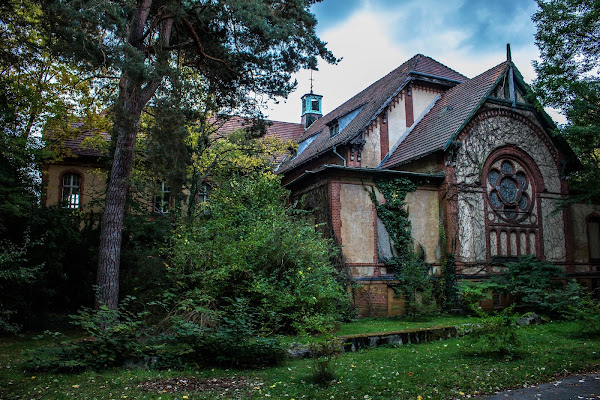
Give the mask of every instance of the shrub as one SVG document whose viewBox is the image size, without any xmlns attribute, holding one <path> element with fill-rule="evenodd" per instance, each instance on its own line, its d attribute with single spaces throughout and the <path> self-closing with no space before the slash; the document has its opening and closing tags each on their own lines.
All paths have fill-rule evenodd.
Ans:
<svg viewBox="0 0 600 400">
<path fill-rule="evenodd" d="M 330 262 L 330 257 L 338 251 L 329 240 L 324 239 L 307 220 L 305 213 L 285 206 L 287 193 L 280 185 L 279 178 L 261 174 L 248 177 L 234 177 L 215 188 L 203 213 L 198 214 L 195 219 L 175 232 L 169 252 L 173 256 L 168 271 L 172 285 L 168 295 L 177 304 L 193 299 L 192 307 L 204 312 L 228 306 L 226 299 L 246 299 L 255 316 L 256 329 L 264 334 L 322 330 L 321 323 L 328 325 L 340 319 L 345 310 L 349 309 L 349 297 L 343 286 L 343 279 Z"/>
<path fill-rule="evenodd" d="M 496 284 L 499 291 L 512 295 L 517 309 L 524 311 L 532 311 L 552 317 L 561 318 L 567 317 L 569 308 L 582 297 L 582 289 L 577 283 L 570 283 L 565 286 L 562 279 L 565 275 L 563 267 L 537 259 L 533 256 L 529 255 L 520 258 L 518 262 L 506 263 L 506 270 L 503 274 L 492 277 L 492 282 Z"/>
<path fill-rule="evenodd" d="M 310 344 L 310 349 L 313 355 L 313 377 L 314 382 L 320 385 L 326 385 L 336 378 L 334 361 L 341 352 L 341 344 L 339 339 L 330 331 L 322 341 Z"/>
<path fill-rule="evenodd" d="M 155 342 L 160 343 L 153 355 L 157 357 L 157 367 L 165 368 L 180 367 L 188 365 L 211 366 L 231 366 L 239 368 L 268 366 L 280 363 L 285 357 L 285 351 L 275 339 L 257 336 L 254 325 L 255 316 L 245 299 L 235 299 L 228 308 L 221 310 L 218 321 L 218 325 L 210 326 L 189 320 L 185 320 L 180 316 L 173 317 L 169 333 L 163 335 Z"/>
<path fill-rule="evenodd" d="M 139 313 L 135 314 L 127 310 L 131 301 L 136 300 L 132 297 L 127 297 L 117 310 L 110 310 L 104 304 L 97 309 L 82 308 L 77 315 L 72 316 L 73 324 L 82 328 L 90 335 L 86 338 L 68 341 L 62 340 L 62 335 L 58 333 L 45 332 L 55 338 L 55 346 L 35 349 L 28 352 L 26 364 L 27 368 L 36 370 L 69 371 L 88 368 L 99 369 L 114 366 L 122 366 L 126 361 L 137 360 L 143 358 L 147 350 L 142 339 L 146 335 L 144 318 L 147 313 Z"/>
<path fill-rule="evenodd" d="M 514 306 L 506 308 L 499 312 L 491 314 L 487 314 L 478 309 L 479 319 L 472 327 L 473 331 L 468 335 L 469 339 L 478 350 L 483 353 L 495 354 L 504 358 L 511 359 L 519 355 L 521 343 L 517 333 L 518 327 L 515 322 L 519 315 L 514 314 Z"/>
<path fill-rule="evenodd" d="M 579 335 L 587 337 L 600 337 L 600 302 L 593 299 L 588 295 L 582 297 L 577 306 L 570 306 L 568 310 L 569 317 L 577 321 L 578 325 L 578 331 Z"/>
</svg>

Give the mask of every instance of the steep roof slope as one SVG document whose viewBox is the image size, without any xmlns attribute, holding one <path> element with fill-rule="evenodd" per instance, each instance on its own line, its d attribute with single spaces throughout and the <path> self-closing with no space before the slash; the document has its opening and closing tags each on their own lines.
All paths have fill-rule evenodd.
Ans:
<svg viewBox="0 0 600 400">
<path fill-rule="evenodd" d="M 336 145 L 346 143 L 360 134 L 379 113 L 388 102 L 397 95 L 411 78 L 411 73 L 435 76 L 455 83 L 467 81 L 466 77 L 429 57 L 417 54 L 394 70 L 365 89 L 326 115 L 314 122 L 299 140 L 303 140 L 314 135 L 318 135 L 310 145 L 301 153 L 280 168 L 278 172 L 284 172 L 298 166 L 306 161 L 327 151 Z M 360 111 L 340 133 L 331 138 L 327 124 L 332 122 L 359 108 L 363 107 Z"/>
<path fill-rule="evenodd" d="M 386 169 L 405 163 L 443 149 L 445 144 L 455 135 L 479 108 L 509 66 L 509 62 L 504 62 L 483 73 L 446 91 L 429 111 L 408 134 L 402 142 L 398 144 L 387 159 L 383 161 L 380 167 Z"/>
</svg>

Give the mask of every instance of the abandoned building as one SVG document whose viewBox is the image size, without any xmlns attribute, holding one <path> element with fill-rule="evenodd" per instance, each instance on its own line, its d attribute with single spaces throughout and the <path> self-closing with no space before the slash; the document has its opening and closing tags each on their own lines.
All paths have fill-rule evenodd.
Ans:
<svg viewBox="0 0 600 400">
<path fill-rule="evenodd" d="M 443 259 L 452 254 L 455 260 L 459 279 L 479 279 L 497 271 L 501 265 L 527 253 L 562 266 L 569 275 L 592 290 L 600 288 L 600 207 L 581 203 L 560 209 L 556 202 L 569 196 L 568 177 L 579 165 L 573 152 L 563 140 L 552 135 L 555 125 L 545 112 L 535 108 L 527 96 L 528 87 L 508 53 L 507 60 L 471 79 L 429 57 L 418 54 L 329 113 L 322 114 L 322 96 L 311 92 L 303 96 L 301 124 L 275 123 L 269 127 L 269 134 L 298 140 L 297 153 L 282 163 L 276 171 L 283 176 L 282 182 L 305 208 L 314 210 L 315 220 L 342 248 L 342 264 L 350 278 L 361 285 L 359 290 L 353 290 L 353 300 L 361 315 L 397 315 L 403 313 L 403 301 L 394 293 L 395 275 L 386 269 L 385 262 L 394 252 L 393 244 L 373 201 L 385 202 L 376 181 L 385 178 L 406 178 L 417 187 L 405 196 L 414 245 L 423 248 L 426 261 L 439 273 Z M 90 187 L 105 184 L 87 170 L 95 167 L 94 159 L 101 155 L 79 149 L 74 141 L 72 146 L 80 156 L 49 167 L 46 172 L 47 204 L 56 204 L 65 199 L 84 206 L 89 200 L 85 193 Z"/>
</svg>

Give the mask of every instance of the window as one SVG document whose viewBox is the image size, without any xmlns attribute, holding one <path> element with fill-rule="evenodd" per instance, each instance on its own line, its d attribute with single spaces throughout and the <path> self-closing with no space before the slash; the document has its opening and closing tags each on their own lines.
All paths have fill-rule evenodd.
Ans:
<svg viewBox="0 0 600 400">
<path fill-rule="evenodd" d="M 62 200 L 63 208 L 77 209 L 80 207 L 81 185 L 81 175 L 74 173 L 68 173 L 63 175 L 62 186 Z"/>
<path fill-rule="evenodd" d="M 339 121 L 336 120 L 329 125 L 330 132 L 330 136 L 332 137 L 338 134 L 340 131 Z"/>
<path fill-rule="evenodd" d="M 314 99 L 311 101 L 312 107 L 312 111 L 320 112 L 319 101 L 320 100 Z"/>
<path fill-rule="evenodd" d="M 595 216 L 588 219 L 587 223 L 588 239 L 588 243 L 590 262 L 596 264 L 600 264 L 600 216 Z"/>
<path fill-rule="evenodd" d="M 208 200 L 208 192 L 209 190 L 208 185 L 204 184 L 198 188 L 198 193 L 197 204 L 202 204 L 207 202 Z"/>
<path fill-rule="evenodd" d="M 157 192 L 154 197 L 154 212 L 161 214 L 168 214 L 170 209 L 171 197 L 169 188 L 164 181 L 158 185 Z"/>
<path fill-rule="evenodd" d="M 532 193 L 529 179 L 522 166 L 512 160 L 505 160 L 495 163 L 488 173 L 488 194 L 489 202 L 496 213 L 503 219 L 509 221 L 517 221 L 521 220 L 528 214 L 531 209 L 532 203 Z"/>
</svg>

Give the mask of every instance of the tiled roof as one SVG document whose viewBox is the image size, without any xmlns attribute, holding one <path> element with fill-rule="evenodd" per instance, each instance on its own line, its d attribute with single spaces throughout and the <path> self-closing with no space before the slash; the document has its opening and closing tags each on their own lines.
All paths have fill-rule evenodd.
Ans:
<svg viewBox="0 0 600 400">
<path fill-rule="evenodd" d="M 73 155 L 81 157 L 100 157 L 105 154 L 102 148 L 93 145 L 91 139 L 98 139 L 98 134 L 103 141 L 110 142 L 110 134 L 91 129 L 86 129 L 82 130 L 84 128 L 84 122 L 74 122 L 76 123 L 71 123 L 70 128 L 76 130 L 81 130 L 81 131 L 77 136 L 64 140 L 61 147 L 68 150 Z M 51 144 L 53 141 L 52 136 L 53 132 L 46 132 L 46 135 L 49 139 Z"/>
<path fill-rule="evenodd" d="M 266 121 L 266 131 L 265 136 L 270 137 L 277 137 L 285 141 L 292 140 L 297 141 L 304 132 L 302 124 L 277 121 Z M 71 154 L 78 156 L 86 156 L 99 157 L 105 155 L 101 150 L 91 146 L 83 141 L 87 138 L 95 137 L 98 133 L 93 130 L 86 130 L 74 138 L 68 139 L 64 141 L 64 147 L 70 150 Z M 243 129 L 252 127 L 252 120 L 235 116 L 222 121 L 221 127 L 217 121 L 218 133 L 223 134 L 230 133 L 237 129 Z M 83 122 L 77 122 L 70 125 L 72 129 L 79 129 L 83 126 Z M 104 140 L 110 141 L 110 134 L 102 131 L 100 134 Z M 51 133 L 47 136 L 51 137 Z"/>
<path fill-rule="evenodd" d="M 393 149 L 389 158 L 382 163 L 380 168 L 392 168 L 399 165 L 443 149 L 445 145 L 465 124 L 481 105 L 500 77 L 508 66 L 508 62 L 504 62 L 477 76 L 450 89 L 443 94 L 427 114 L 417 124 L 397 147 Z"/>
<path fill-rule="evenodd" d="M 384 106 L 404 87 L 409 80 L 412 72 L 434 76 L 452 81 L 464 82 L 468 78 L 425 55 L 418 54 L 338 107 L 313 123 L 300 139 L 301 140 L 317 134 L 315 140 L 300 154 L 280 167 L 279 172 L 284 172 L 294 168 L 311 159 L 329 150 L 334 146 L 346 143 L 360 134 L 379 113 Z M 337 135 L 330 137 L 328 124 L 361 107 L 363 107 L 353 120 Z"/>
<path fill-rule="evenodd" d="M 298 123 L 291 123 L 287 122 L 266 120 L 266 131 L 265 136 L 270 137 L 277 137 L 283 140 L 298 140 L 304 132 L 302 124 Z M 251 127 L 253 124 L 253 120 L 236 116 L 232 116 L 227 118 L 222 125 L 218 129 L 218 133 L 230 133 L 237 129 L 243 129 Z"/>
</svg>

